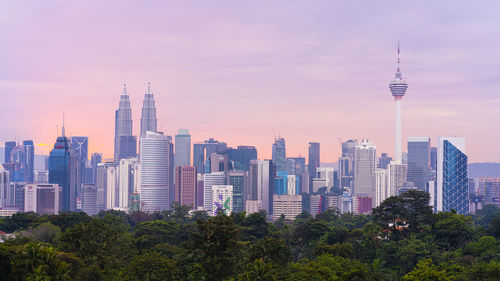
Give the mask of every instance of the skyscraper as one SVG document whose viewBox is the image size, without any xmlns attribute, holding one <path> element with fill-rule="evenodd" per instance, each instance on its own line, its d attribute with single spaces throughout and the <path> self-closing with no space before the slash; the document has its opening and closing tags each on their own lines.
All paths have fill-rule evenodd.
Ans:
<svg viewBox="0 0 500 281">
<path fill-rule="evenodd" d="M 176 179 L 174 201 L 178 202 L 180 205 L 187 206 L 192 209 L 196 208 L 197 190 L 197 177 L 196 168 L 192 166 L 184 166 L 180 167 L 176 167 L 175 177 Z"/>
<path fill-rule="evenodd" d="M 231 148 L 227 148 L 228 159 L 232 164 L 232 168 L 236 170 L 240 170 L 247 171 L 249 170 L 249 164 L 250 160 L 254 160 L 257 159 L 257 151 L 255 147 L 253 146 L 238 146 L 237 149 Z"/>
<path fill-rule="evenodd" d="M 6 206 L 9 206 L 10 201 L 8 197 L 10 188 L 9 177 L 9 173 L 4 167 L 1 163 L 0 165 L 0 208 L 2 208 Z"/>
<path fill-rule="evenodd" d="M 430 172 L 430 138 L 426 137 L 409 137 L 408 140 L 408 172 L 407 181 L 413 183 L 415 187 L 416 187 L 423 191 L 427 191 L 427 181 L 429 180 Z"/>
<path fill-rule="evenodd" d="M 179 129 L 177 134 L 175 136 L 175 156 L 174 164 L 175 168 L 178 167 L 190 166 L 191 160 L 190 162 L 191 154 L 191 136 L 188 129 Z"/>
<path fill-rule="evenodd" d="M 315 177 L 316 177 L 317 169 L 320 165 L 320 144 L 315 142 L 311 142 L 309 143 L 308 154 L 308 168 L 309 174 L 310 188 L 310 192 L 311 194 L 312 186 L 312 182 Z"/>
<path fill-rule="evenodd" d="M 239 213 L 245 210 L 245 203 L 246 199 L 245 197 L 245 193 L 247 189 L 248 182 L 247 173 L 246 171 L 236 170 L 231 170 L 226 172 L 226 184 L 233 186 L 233 212 Z"/>
<path fill-rule="evenodd" d="M 141 125 L 141 137 L 146 136 L 146 132 L 149 131 L 153 132 L 157 132 L 157 127 L 156 110 L 154 97 L 151 88 L 151 84 L 149 81 L 147 91 L 144 98 L 142 110 Z"/>
<path fill-rule="evenodd" d="M 271 215 L 273 209 L 272 203 L 274 191 L 274 179 L 276 175 L 276 168 L 273 162 L 269 160 L 251 160 L 250 163 L 249 180 L 249 184 L 248 188 L 247 195 L 248 200 L 255 201 L 259 201 L 255 204 L 263 207 L 262 208 L 266 211 L 268 215 Z"/>
<path fill-rule="evenodd" d="M 375 190 L 375 181 L 376 159 L 376 148 L 374 144 L 369 142 L 369 141 L 365 139 L 355 147 L 355 154 L 354 177 L 354 190 L 353 194 L 356 196 L 366 196 L 374 198 Z"/>
<path fill-rule="evenodd" d="M 92 168 L 93 173 L 92 180 L 93 178 L 93 183 L 96 184 L 97 182 L 97 168 L 98 164 L 102 162 L 102 154 L 98 153 L 93 153 L 91 157 L 91 161 L 90 164 Z"/>
<path fill-rule="evenodd" d="M 225 173 L 223 172 L 218 172 L 214 173 L 208 173 L 204 174 L 204 209 L 210 214 L 214 213 L 213 212 L 213 186 L 216 185 L 224 185 L 225 183 Z"/>
<path fill-rule="evenodd" d="M 224 214 L 229 215 L 233 212 L 233 186 L 229 185 L 212 185 L 213 193 L 212 197 L 213 206 L 212 208 L 213 212 L 208 213 L 215 216 L 219 212 L 224 212 Z"/>
<path fill-rule="evenodd" d="M 25 201 L 24 210 L 26 212 L 35 212 L 41 215 L 48 214 L 58 214 L 60 210 L 61 201 L 60 200 L 62 190 L 60 186 L 56 184 L 36 184 L 32 183 L 28 184 L 24 187 L 24 203 Z"/>
<path fill-rule="evenodd" d="M 114 158 L 116 162 L 123 158 L 135 157 L 137 150 L 137 141 L 136 137 L 132 135 L 133 128 L 132 113 L 129 97 L 127 91 L 125 83 L 120 99 L 119 106 L 115 113 L 115 137 Z"/>
<path fill-rule="evenodd" d="M 78 173 L 77 184 L 77 197 L 81 198 L 81 184 L 85 182 L 85 168 L 88 158 L 88 137 L 84 136 L 73 136 L 69 139 L 71 139 L 71 148 L 78 162 L 78 170 L 77 175 Z"/>
<path fill-rule="evenodd" d="M 212 138 L 201 143 L 195 143 L 193 147 L 193 164 L 197 169 L 197 173 L 210 173 L 210 162 L 208 161 L 212 153 L 217 152 L 225 152 L 227 149 L 227 144 L 223 142 L 220 142 Z"/>
<path fill-rule="evenodd" d="M 467 166 L 467 156 L 465 150 L 465 138 L 461 137 L 440 137 L 439 139 L 437 159 L 437 191 L 436 195 L 437 207 L 437 211 L 450 211 L 452 208 L 458 212 L 456 213 L 465 214 L 469 213 L 469 198 L 468 189 Z"/>
<path fill-rule="evenodd" d="M 229 166 L 228 155 L 224 153 L 225 154 L 217 153 L 212 153 L 210 156 L 210 172 L 213 173 L 218 172 L 222 172 L 228 170 L 229 170 Z"/>
<path fill-rule="evenodd" d="M 34 181 L 34 144 L 32 140 L 24 140 L 23 142 L 24 158 L 24 181 L 29 183 L 33 183 Z"/>
<path fill-rule="evenodd" d="M 4 155 L 5 153 L 4 160 L 5 158 L 4 163 L 6 163 L 10 162 L 11 158 L 11 154 L 13 149 L 17 146 L 17 143 L 14 141 L 7 141 L 9 142 L 5 142 L 5 148 Z"/>
<path fill-rule="evenodd" d="M 71 148 L 69 139 L 65 135 L 65 129 L 63 123 L 62 136 L 57 138 L 54 148 L 50 153 L 49 160 L 49 183 L 58 184 L 62 189 L 62 198 L 61 211 L 76 211 L 77 176 L 78 166 L 78 160 Z"/>
<path fill-rule="evenodd" d="M 276 138 L 274 143 L 272 147 L 272 160 L 276 167 L 277 171 L 286 171 L 287 165 L 286 156 L 286 152 L 285 139 L 280 137 Z"/>
<path fill-rule="evenodd" d="M 401 103 L 402 99 L 406 92 L 408 85 L 405 80 L 403 80 L 402 74 L 400 70 L 400 61 L 399 56 L 400 52 L 399 41 L 398 42 L 398 59 L 397 63 L 398 65 L 397 70 L 395 76 L 395 80 L 391 81 L 389 87 L 392 94 L 395 99 L 395 148 L 394 159 L 398 165 L 402 163 L 402 153 L 401 149 L 402 145 L 401 136 L 402 132 L 401 117 Z"/>
<path fill-rule="evenodd" d="M 141 137 L 140 146 L 140 155 L 141 171 L 140 175 L 141 183 L 141 192 L 140 197 L 146 211 L 158 211 L 170 208 L 169 207 L 169 161 L 168 157 L 169 143 L 167 137 L 160 133 L 149 131 L 147 131 L 145 135 Z"/>
</svg>

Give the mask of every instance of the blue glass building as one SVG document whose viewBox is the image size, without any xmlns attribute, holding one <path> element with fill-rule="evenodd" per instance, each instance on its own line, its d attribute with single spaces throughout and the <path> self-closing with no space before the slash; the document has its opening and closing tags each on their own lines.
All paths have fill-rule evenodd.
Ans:
<svg viewBox="0 0 500 281">
<path fill-rule="evenodd" d="M 60 209 L 63 211 L 76 211 L 77 171 L 78 161 L 70 147 L 70 143 L 67 137 L 65 137 L 63 132 L 63 136 L 57 138 L 54 148 L 50 153 L 49 160 L 49 183 L 57 184 L 62 187 L 62 198 L 61 203 L 62 205 Z"/>
<path fill-rule="evenodd" d="M 437 180 L 437 211 L 449 211 L 453 209 L 462 214 L 469 214 L 469 208 L 468 184 L 467 171 L 467 164 L 468 160 L 465 151 L 465 139 L 460 137 L 440 137 L 437 158 L 438 165 Z"/>
<path fill-rule="evenodd" d="M 288 180 L 288 172 L 286 171 L 277 171 L 276 176 L 274 179 L 274 186 L 275 192 L 273 193 L 280 195 L 285 195 L 287 194 Z"/>
</svg>

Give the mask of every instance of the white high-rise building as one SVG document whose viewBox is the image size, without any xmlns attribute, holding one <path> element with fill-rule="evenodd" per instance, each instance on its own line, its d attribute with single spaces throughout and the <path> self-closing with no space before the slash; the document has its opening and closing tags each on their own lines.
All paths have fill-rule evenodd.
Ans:
<svg viewBox="0 0 500 281">
<path fill-rule="evenodd" d="M 210 215 L 217 215 L 217 211 L 218 212 L 222 210 L 226 215 L 230 215 L 233 210 L 233 185 L 212 185 L 211 190 L 212 188 L 212 200 L 213 204 L 212 208 L 212 212 L 209 212 Z"/>
<path fill-rule="evenodd" d="M 129 207 L 129 196 L 133 194 L 136 190 L 140 189 L 135 185 L 140 184 L 136 178 L 140 175 L 137 174 L 135 169 L 138 164 L 138 158 L 130 158 L 128 159 L 121 159 L 119 163 L 119 179 L 118 198 L 116 207 L 125 209 Z"/>
<path fill-rule="evenodd" d="M 9 173 L 4 167 L 1 163 L 0 165 L 0 208 L 2 208 L 9 205 L 8 195 L 10 186 L 9 181 Z"/>
<path fill-rule="evenodd" d="M 395 162 L 397 161 L 391 161 L 387 167 L 388 175 L 389 196 L 398 196 L 398 192 L 399 190 L 407 180 L 407 164 L 399 164 Z"/>
<path fill-rule="evenodd" d="M 408 85 L 404 79 L 403 79 L 399 64 L 400 64 L 399 56 L 400 52 L 399 41 L 398 42 L 398 59 L 397 63 L 398 65 L 397 70 L 395 76 L 395 80 L 391 81 L 389 87 L 392 95 L 395 99 L 395 150 L 394 159 L 397 164 L 402 164 L 402 132 L 401 109 L 401 103 L 402 99 L 406 92 Z"/>
<path fill-rule="evenodd" d="M 288 175 L 287 178 L 287 194 L 290 195 L 296 195 L 297 193 L 297 180 L 296 175 Z"/>
<path fill-rule="evenodd" d="M 140 178 L 141 184 L 140 199 L 145 211 L 150 212 L 164 210 L 169 208 L 169 194 L 168 169 L 169 165 L 168 160 L 168 155 L 169 143 L 166 136 L 161 133 L 147 131 L 140 141 L 140 162 L 141 166 L 140 171 Z"/>
<path fill-rule="evenodd" d="M 204 208 L 209 214 L 213 214 L 213 186 L 216 185 L 225 185 L 226 181 L 226 177 L 224 172 L 215 172 L 217 173 L 212 173 L 204 174 Z"/>
<path fill-rule="evenodd" d="M 273 220 L 276 220 L 280 218 L 282 214 L 284 215 L 286 220 L 294 220 L 302 211 L 302 195 L 281 195 L 273 194 Z"/>
<path fill-rule="evenodd" d="M 386 169 L 376 169 L 375 173 L 376 183 L 376 188 L 375 203 L 375 207 L 380 205 L 381 201 L 382 202 L 390 196 L 389 194 L 390 194 L 387 181 L 388 176 L 388 173 Z"/>
<path fill-rule="evenodd" d="M 354 196 L 366 196 L 370 197 L 374 200 L 375 194 L 375 181 L 376 159 L 376 148 L 374 144 L 369 142 L 369 141 L 365 139 L 355 147 L 355 154 L 354 177 Z"/>
<path fill-rule="evenodd" d="M 268 215 L 272 213 L 272 180 L 274 176 L 269 174 L 272 172 L 271 167 L 271 160 L 250 160 L 249 182 L 249 186 L 248 191 L 247 200 L 253 200 L 260 201 L 262 205 L 262 208 L 266 211 Z"/>
<path fill-rule="evenodd" d="M 109 165 L 106 169 L 106 209 L 112 209 L 116 207 L 117 205 L 117 200 L 118 178 L 118 168 L 114 165 Z"/>
<path fill-rule="evenodd" d="M 48 214 L 58 214 L 61 206 L 62 192 L 62 188 L 57 184 L 26 184 L 24 188 L 24 212 L 35 212 L 41 215 Z"/>
<path fill-rule="evenodd" d="M 174 166 L 178 167 L 191 166 L 191 136 L 188 129 L 179 129 L 177 134 L 175 136 L 175 149 Z"/>
<path fill-rule="evenodd" d="M 321 166 L 317 168 L 316 177 L 317 178 L 327 179 L 327 186 L 329 190 L 332 186 L 333 188 L 335 178 L 334 167 L 323 167 Z"/>
</svg>

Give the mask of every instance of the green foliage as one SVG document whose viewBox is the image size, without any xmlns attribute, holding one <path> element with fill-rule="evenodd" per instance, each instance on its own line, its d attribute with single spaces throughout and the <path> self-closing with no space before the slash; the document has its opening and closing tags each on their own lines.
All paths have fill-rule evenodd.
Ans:
<svg viewBox="0 0 500 281">
<path fill-rule="evenodd" d="M 432 226 L 432 231 L 435 236 L 436 243 L 446 250 L 454 250 L 462 247 L 476 238 L 477 233 L 471 218 L 469 217 L 451 212 L 447 213 L 438 213 L 436 216 L 436 223 Z"/>
<path fill-rule="evenodd" d="M 136 281 L 142 280 L 147 281 L 176 280 L 180 279 L 179 271 L 175 261 L 165 257 L 156 252 L 149 252 L 134 256 L 131 262 L 126 267 L 122 269 L 117 280 Z"/>
</svg>

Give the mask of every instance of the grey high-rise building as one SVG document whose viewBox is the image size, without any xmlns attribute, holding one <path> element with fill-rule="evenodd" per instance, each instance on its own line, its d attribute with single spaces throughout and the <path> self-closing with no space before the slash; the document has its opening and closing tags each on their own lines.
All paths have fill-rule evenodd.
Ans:
<svg viewBox="0 0 500 281">
<path fill-rule="evenodd" d="M 408 156 L 408 168 L 407 181 L 413 183 L 415 187 L 419 188 L 420 190 L 427 191 L 427 183 L 429 179 L 430 173 L 430 138 L 426 137 L 409 137 L 407 146 Z"/>
<path fill-rule="evenodd" d="M 272 147 L 272 160 L 276 167 L 277 171 L 286 171 L 287 165 L 286 156 L 286 152 L 285 139 L 280 137 L 279 137 L 277 138 L 276 138 L 274 143 Z"/>
<path fill-rule="evenodd" d="M 17 145 L 18 144 L 14 141 L 7 141 L 9 142 L 5 142 L 5 149 L 4 154 L 5 152 L 4 160 L 5 158 L 4 162 L 5 164 L 11 161 L 11 157 L 12 151 Z"/>
<path fill-rule="evenodd" d="M 232 168 L 235 170 L 241 170 L 248 171 L 249 169 L 249 164 L 250 160 L 254 160 L 257 159 L 257 151 L 255 147 L 253 146 L 238 146 L 237 149 L 231 148 L 230 147 L 227 151 L 229 161 L 232 163 Z M 234 189 L 233 192 L 234 194 Z"/>
<path fill-rule="evenodd" d="M 245 204 L 246 200 L 245 195 L 246 194 L 248 181 L 247 176 L 247 171 L 242 171 L 232 170 L 226 172 L 226 185 L 233 185 L 233 212 L 239 213 L 245 210 Z"/>
<path fill-rule="evenodd" d="M 311 194 L 312 192 L 312 181 L 316 176 L 317 170 L 320 165 L 320 144 L 316 142 L 311 142 L 309 143 L 308 156 L 308 161 L 309 183 L 309 190 Z"/>
<path fill-rule="evenodd" d="M 376 149 L 375 145 L 367 140 L 362 140 L 355 148 L 355 154 L 354 177 L 354 192 L 353 192 L 355 196 L 367 196 L 373 199 L 375 198 L 375 181 L 376 159 Z"/>
<path fill-rule="evenodd" d="M 227 151 L 227 144 L 223 142 L 220 142 L 211 138 L 208 140 L 206 140 L 202 143 L 195 143 L 193 147 L 193 166 L 197 167 L 197 172 L 202 174 L 206 173 L 210 173 L 210 161 L 208 161 L 212 153 L 221 153 Z"/>
<path fill-rule="evenodd" d="M 141 122 L 141 138 L 145 136 L 147 131 L 157 132 L 157 125 L 156 110 L 154 97 L 151 88 L 151 84 L 152 83 L 148 82 L 148 87 L 143 102 Z"/>
<path fill-rule="evenodd" d="M 430 150 L 430 165 L 432 170 L 436 171 L 437 169 L 437 147 L 431 147 Z"/>
<path fill-rule="evenodd" d="M 191 159 L 191 136 L 188 129 L 179 129 L 178 132 L 175 136 L 175 147 L 174 166 L 177 167 L 191 166 L 190 157 Z"/>
<path fill-rule="evenodd" d="M 72 136 L 71 139 L 71 149 L 74 153 L 75 156 L 78 160 L 77 183 L 77 197 L 81 199 L 81 185 L 85 180 L 85 168 L 88 158 L 88 137 L 84 136 Z"/>
<path fill-rule="evenodd" d="M 127 94 L 126 84 L 124 85 L 123 91 L 120 98 L 119 107 L 115 113 L 115 137 L 114 158 L 117 163 L 120 159 L 125 158 L 135 157 L 137 153 L 137 139 L 132 133 L 133 129 L 132 112 L 128 92 Z"/>
<path fill-rule="evenodd" d="M 379 157 L 379 161 L 378 168 L 385 169 L 387 169 L 387 167 L 390 163 L 392 161 L 392 157 L 389 157 L 387 153 L 382 153 L 380 159 Z"/>
<path fill-rule="evenodd" d="M 92 168 L 93 175 L 92 177 L 93 181 L 92 183 L 96 184 L 97 182 L 97 167 L 100 162 L 101 164 L 103 159 L 101 153 L 93 153 L 91 157 L 90 165 Z"/>
</svg>

